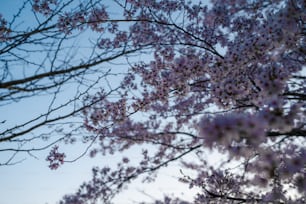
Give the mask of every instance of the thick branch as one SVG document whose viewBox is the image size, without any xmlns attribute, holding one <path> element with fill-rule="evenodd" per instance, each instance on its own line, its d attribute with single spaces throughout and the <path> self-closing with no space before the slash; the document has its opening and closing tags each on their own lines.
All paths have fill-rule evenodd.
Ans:
<svg viewBox="0 0 306 204">
<path fill-rule="evenodd" d="M 302 137 L 306 136 L 306 130 L 302 129 L 292 129 L 291 131 L 287 132 L 281 132 L 275 131 L 267 132 L 267 136 L 271 137 L 284 136 L 295 136 L 297 137 L 302 136 Z"/>
</svg>

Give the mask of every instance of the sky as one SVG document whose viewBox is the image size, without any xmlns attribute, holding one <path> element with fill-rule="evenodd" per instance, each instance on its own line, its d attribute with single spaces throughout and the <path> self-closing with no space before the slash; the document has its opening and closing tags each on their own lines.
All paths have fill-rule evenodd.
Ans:
<svg viewBox="0 0 306 204">
<path fill-rule="evenodd" d="M 93 159 L 88 159 L 88 157 L 83 157 L 75 162 L 71 163 L 67 163 L 56 170 L 49 170 L 48 163 L 45 159 L 49 151 L 43 151 L 41 152 L 34 152 L 32 156 L 27 154 L 21 154 L 17 156 L 15 161 L 21 161 L 16 164 L 7 166 L 0 166 L 0 204 L 54 204 L 60 200 L 63 195 L 75 192 L 82 182 L 90 180 L 91 176 L 91 170 L 93 166 L 114 165 L 109 161 L 115 161 L 117 156 L 100 157 Z M 189 192 L 181 196 L 190 200 L 196 191 L 190 191 L 187 186 L 179 184 L 173 175 L 179 175 L 180 169 L 178 165 L 166 168 L 160 172 L 157 182 L 143 185 L 138 178 L 133 184 L 113 201 L 119 204 L 138 203 L 141 201 L 151 201 L 154 199 L 161 198 L 164 194 L 168 194 L 180 192 Z M 45 110 L 46 106 L 50 100 L 49 96 L 35 98 L 35 100 L 29 99 L 14 103 L 7 106 L 0 106 L 0 121 L 6 120 L 5 126 L 0 126 L 0 130 L 4 130 L 8 126 L 17 124 L 28 119 L 34 115 L 38 115 Z M 0 0 L 0 13 L 5 17 L 10 17 L 17 12 L 21 5 L 22 0 Z M 68 151 L 76 156 L 87 147 L 80 144 L 71 146 L 64 147 Z M 7 152 L 0 152 L 0 162 L 5 161 L 9 156 Z M 24 16 L 24 21 L 29 21 L 28 16 Z M 5 144 L 0 144 L 0 148 L 3 149 Z M 65 91 L 69 92 L 69 88 Z"/>
</svg>

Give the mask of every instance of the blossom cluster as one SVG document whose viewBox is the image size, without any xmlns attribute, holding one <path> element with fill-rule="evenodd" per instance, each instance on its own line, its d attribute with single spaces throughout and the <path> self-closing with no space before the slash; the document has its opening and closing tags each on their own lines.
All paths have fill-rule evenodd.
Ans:
<svg viewBox="0 0 306 204">
<path fill-rule="evenodd" d="M 58 26 L 59 30 L 67 34 L 71 34 L 73 30 L 77 29 L 80 30 L 84 30 L 86 26 L 87 27 L 88 27 L 92 30 L 98 32 L 103 32 L 105 28 L 105 25 L 103 25 L 105 22 L 109 17 L 107 12 L 105 8 L 101 7 L 102 8 L 95 8 L 90 11 L 90 12 L 82 10 L 81 10 L 77 12 L 66 12 L 60 15 L 57 26 Z"/>
<path fill-rule="evenodd" d="M 39 13 L 41 13 L 46 16 L 52 14 L 54 10 L 54 5 L 55 7 L 58 3 L 58 1 L 56 0 L 33 0 L 33 4 L 32 6 L 33 10 Z"/>
<path fill-rule="evenodd" d="M 60 31 L 66 33 L 66 34 L 70 34 L 72 29 L 76 28 L 83 29 L 83 24 L 84 24 L 86 20 L 83 12 L 79 12 L 74 14 L 66 13 L 60 16 L 58 20 L 58 24 L 57 25 Z"/>
<path fill-rule="evenodd" d="M 1 14 L 0 15 L 0 42 L 6 41 L 9 36 L 10 32 L 10 30 L 7 26 L 7 21 L 3 18 Z"/>
<path fill-rule="evenodd" d="M 58 151 L 59 147 L 58 146 L 54 146 L 49 153 L 49 154 L 46 159 L 46 160 L 50 163 L 49 168 L 54 170 L 58 168 L 58 167 L 64 163 L 64 160 L 66 156 L 65 153 L 61 153 Z"/>
<path fill-rule="evenodd" d="M 202 118 L 202 119 L 199 125 L 200 129 L 200 134 L 204 139 L 204 144 L 210 148 L 214 147 L 216 143 L 222 147 L 226 147 L 231 148 L 231 144 L 236 143 L 238 144 L 243 142 L 245 144 L 255 148 L 262 143 L 266 141 L 265 134 L 265 130 L 267 127 L 266 121 L 258 120 L 258 118 L 248 114 L 231 113 L 214 117 L 212 122 L 209 118 Z"/>
</svg>

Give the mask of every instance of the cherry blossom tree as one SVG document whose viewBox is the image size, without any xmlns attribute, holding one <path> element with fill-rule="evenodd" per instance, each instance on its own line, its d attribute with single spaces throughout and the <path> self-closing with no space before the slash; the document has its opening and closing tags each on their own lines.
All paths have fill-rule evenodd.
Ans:
<svg viewBox="0 0 306 204">
<path fill-rule="evenodd" d="M 26 89 L 40 82 L 46 84 L 45 77 L 56 83 L 54 76 L 60 76 L 61 82 L 66 83 L 66 76 L 74 73 L 92 71 L 96 74 L 100 74 L 99 65 L 122 58 L 125 69 L 117 73 L 115 65 L 101 75 L 107 84 L 98 91 L 87 91 L 81 108 L 74 110 L 82 115 L 84 122 L 80 128 L 85 128 L 89 135 L 84 136 L 83 140 L 89 144 L 89 156 L 116 154 L 123 154 L 132 149 L 141 149 L 139 156 L 141 160 L 134 162 L 126 153 L 115 169 L 107 166 L 94 168 L 92 180 L 82 184 L 76 193 L 64 196 L 60 203 L 64 204 L 77 203 L 111 203 L 113 198 L 135 179 L 145 175 L 145 180 L 152 181 L 157 176 L 159 170 L 177 162 L 181 165 L 180 181 L 193 188 L 197 188 L 199 192 L 193 201 L 185 201 L 180 198 L 167 197 L 154 203 L 306 203 L 306 151 L 305 144 L 306 130 L 305 125 L 306 117 L 306 78 L 305 74 L 306 56 L 306 2 L 302 0 L 226 0 L 197 1 L 173 0 L 113 0 L 111 4 L 98 1 L 84 1 L 81 5 L 78 1 L 35 0 L 30 2 L 34 13 L 45 21 L 36 30 L 17 35 L 2 17 L 0 34 L 4 49 L 15 49 L 29 39 L 32 43 L 55 40 L 57 46 L 81 33 L 94 34 L 99 37 L 92 40 L 93 49 L 87 62 L 62 60 L 57 54 L 53 55 L 54 64 L 62 62 L 50 75 L 37 73 L 16 84 L 9 82 L 1 82 L 0 86 L 9 91 Z M 50 168 L 55 169 L 65 162 L 66 155 L 55 145 L 47 159 L 50 163 Z M 212 161 L 208 158 L 210 154 L 219 154 L 220 161 Z M 39 38 L 35 39 L 30 38 L 39 33 Z M 19 85 L 26 86 L 19 89 Z"/>
</svg>

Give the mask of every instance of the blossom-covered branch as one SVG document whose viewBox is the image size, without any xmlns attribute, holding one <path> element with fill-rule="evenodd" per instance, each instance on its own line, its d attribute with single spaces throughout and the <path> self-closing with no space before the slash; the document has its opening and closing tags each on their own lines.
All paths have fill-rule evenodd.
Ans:
<svg viewBox="0 0 306 204">
<path fill-rule="evenodd" d="M 305 203 L 306 181 L 306 136 L 305 72 L 306 62 L 306 5 L 304 0 L 245 1 L 235 0 L 188 1 L 184 0 L 114 0 L 107 3 L 99 1 L 79 1 L 33 0 L 30 5 L 37 24 L 26 31 L 16 31 L 4 17 L 0 17 L 0 54 L 3 70 L 0 85 L 0 105 L 51 91 L 54 96 L 48 111 L 54 115 L 53 110 L 62 110 L 68 106 L 55 107 L 53 102 L 62 88 L 71 83 L 85 88 L 84 92 L 79 91 L 71 103 L 75 105 L 72 112 L 53 120 L 60 121 L 71 116 L 79 116 L 83 119 L 80 128 L 86 132 L 81 139 L 88 144 L 89 156 L 121 154 L 133 150 L 141 152 L 139 161 L 134 161 L 126 155 L 114 169 L 108 167 L 94 168 L 92 180 L 83 184 L 76 193 L 64 197 L 60 203 L 95 203 L 100 200 L 108 204 L 129 182 L 146 173 L 146 180 L 153 181 L 160 168 L 179 162 L 182 168 L 195 173 L 180 180 L 199 191 L 193 203 Z M 30 122 L 4 132 L 0 141 L 11 141 L 35 130 L 37 126 Z M 67 153 L 60 153 L 55 146 L 51 151 L 48 160 L 53 169 L 64 163 Z M 27 67 L 32 66 L 35 72 L 22 68 L 23 73 L 18 75 L 9 68 L 16 60 Z M 24 53 L 43 54 L 42 60 L 28 59 Z M 53 122 L 48 113 L 39 127 Z M 181 199 L 170 199 L 166 197 L 164 203 L 181 203 Z M 218 154 L 220 159 L 209 159 L 209 153 Z M 29 124 L 28 131 L 15 133 Z M 84 95 L 81 105 L 76 102 Z"/>
</svg>

